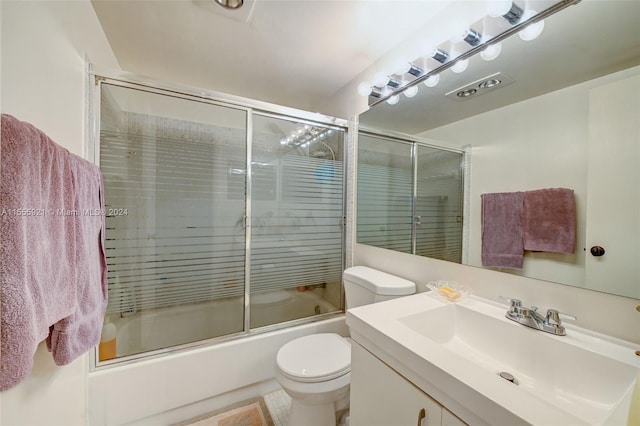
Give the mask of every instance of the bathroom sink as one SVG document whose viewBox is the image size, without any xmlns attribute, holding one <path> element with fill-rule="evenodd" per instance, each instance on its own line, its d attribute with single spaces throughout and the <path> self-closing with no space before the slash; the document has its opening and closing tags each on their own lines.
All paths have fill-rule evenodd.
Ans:
<svg viewBox="0 0 640 426">
<path fill-rule="evenodd" d="M 556 336 L 526 327 L 505 318 L 506 306 L 473 296 L 457 303 L 446 303 L 423 292 L 413 296 L 350 310 L 346 319 L 354 339 L 374 352 L 379 351 L 386 362 L 444 404 L 449 400 L 454 409 L 464 399 L 465 405 L 458 414 L 469 423 L 552 424 L 626 424 L 640 362 L 631 344 L 567 325 L 567 336 Z M 504 417 L 488 418 L 486 410 L 504 409 Z"/>
</svg>

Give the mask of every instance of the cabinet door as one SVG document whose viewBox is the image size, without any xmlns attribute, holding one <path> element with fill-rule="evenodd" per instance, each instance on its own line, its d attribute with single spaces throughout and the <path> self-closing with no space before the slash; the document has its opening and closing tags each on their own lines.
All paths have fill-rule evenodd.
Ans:
<svg viewBox="0 0 640 426">
<path fill-rule="evenodd" d="M 371 354 L 353 341 L 352 346 L 352 374 L 350 413 L 350 426 L 441 426 L 442 410 L 440 405 L 407 380 Z"/>
<path fill-rule="evenodd" d="M 450 412 L 447 409 L 443 408 L 442 411 L 442 421 L 441 425 L 444 426 L 467 426 L 467 424 Z"/>
</svg>

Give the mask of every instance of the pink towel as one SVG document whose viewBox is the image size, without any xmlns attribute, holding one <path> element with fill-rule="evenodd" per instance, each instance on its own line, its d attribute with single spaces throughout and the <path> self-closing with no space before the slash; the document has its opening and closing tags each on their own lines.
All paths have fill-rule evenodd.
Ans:
<svg viewBox="0 0 640 426">
<path fill-rule="evenodd" d="M 576 236 L 576 208 L 573 190 L 564 188 L 550 188 L 541 190 L 527 191 L 524 198 L 524 250 L 564 253 L 574 253 Z"/>
<path fill-rule="evenodd" d="M 493 193 L 481 195 L 482 256 L 482 264 L 486 267 L 495 267 L 521 269 L 523 265 L 523 208 L 524 192 L 512 192 L 510 193 Z"/>
<path fill-rule="evenodd" d="M 3 114 L 1 124 L 0 229 L 0 390 L 10 389 L 31 373 L 34 353 L 39 342 L 45 339 L 57 365 L 64 365 L 98 344 L 106 303 L 106 263 L 103 250 L 104 226 L 102 191 L 102 178 L 98 168 L 56 144 L 34 126 Z"/>
</svg>

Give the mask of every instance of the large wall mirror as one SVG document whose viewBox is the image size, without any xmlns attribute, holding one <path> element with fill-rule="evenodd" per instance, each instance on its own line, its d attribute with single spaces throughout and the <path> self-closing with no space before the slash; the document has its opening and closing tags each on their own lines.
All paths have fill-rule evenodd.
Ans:
<svg viewBox="0 0 640 426">
<path fill-rule="evenodd" d="M 419 93 L 412 99 L 401 95 L 398 104 L 379 103 L 360 116 L 360 125 L 384 133 L 402 134 L 428 144 L 459 150 L 466 147 L 470 163 L 466 190 L 464 255 L 460 256 L 465 264 L 481 267 L 481 193 L 526 191 L 547 188 L 569 188 L 574 191 L 576 206 L 576 251 L 570 254 L 525 251 L 523 269 L 497 269 L 504 272 L 640 299 L 640 1 L 610 1 L 584 0 L 546 19 L 543 33 L 536 40 L 524 41 L 516 36 L 503 41 L 501 56 L 491 61 L 483 61 L 478 54 L 471 58 L 468 70 L 459 74 L 444 70 L 436 88 L 419 84 Z M 472 96 L 455 96 L 466 85 L 488 81 L 493 85 L 498 79 L 502 83 L 489 89 L 478 88 Z M 604 247 L 604 255 L 592 256 L 591 247 Z"/>
</svg>

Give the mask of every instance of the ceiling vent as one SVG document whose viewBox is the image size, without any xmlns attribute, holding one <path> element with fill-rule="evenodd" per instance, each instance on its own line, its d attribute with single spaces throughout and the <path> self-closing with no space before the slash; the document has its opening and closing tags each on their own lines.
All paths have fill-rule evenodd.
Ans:
<svg viewBox="0 0 640 426">
<path fill-rule="evenodd" d="M 490 92 L 508 85 L 514 83 L 513 79 L 505 74 L 498 72 L 460 87 L 445 94 L 445 96 L 451 100 L 462 101 L 480 96 L 481 95 Z"/>
</svg>

